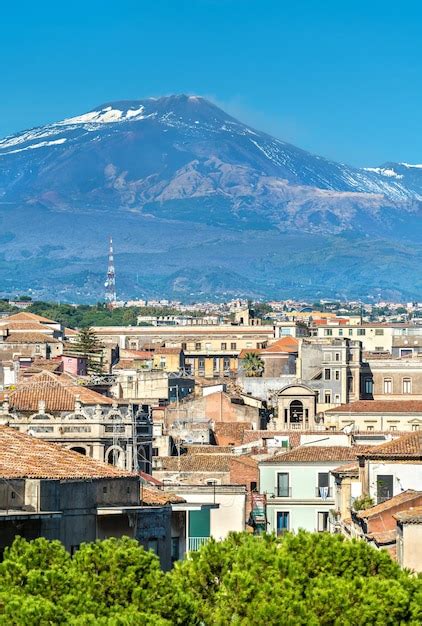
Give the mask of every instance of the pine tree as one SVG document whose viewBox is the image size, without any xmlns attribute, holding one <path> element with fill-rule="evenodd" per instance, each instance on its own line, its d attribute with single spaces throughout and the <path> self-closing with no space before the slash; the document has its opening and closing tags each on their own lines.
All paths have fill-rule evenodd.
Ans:
<svg viewBox="0 0 422 626">
<path fill-rule="evenodd" d="M 87 368 L 89 373 L 100 373 L 103 369 L 103 345 L 99 340 L 92 328 L 88 327 L 80 329 L 76 342 L 73 345 L 73 351 L 82 356 L 87 358 Z"/>
</svg>

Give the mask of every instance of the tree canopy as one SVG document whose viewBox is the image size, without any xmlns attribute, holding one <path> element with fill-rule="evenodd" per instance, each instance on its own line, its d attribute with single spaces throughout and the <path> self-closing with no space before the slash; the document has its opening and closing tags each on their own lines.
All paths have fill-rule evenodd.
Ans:
<svg viewBox="0 0 422 626">
<path fill-rule="evenodd" d="M 385 551 L 378 551 L 362 541 L 346 540 L 342 536 L 301 531 L 296 535 L 288 533 L 281 538 L 270 535 L 257 537 L 245 533 L 234 534 L 222 542 L 211 541 L 167 573 L 161 572 L 157 557 L 129 538 L 111 539 L 84 545 L 71 557 L 59 542 L 40 539 L 28 542 L 19 537 L 5 552 L 0 568 L 0 624 L 24 625 L 63 624 L 145 625 L 162 626 L 173 624 L 188 625 L 301 625 L 350 626 L 408 624 L 422 624 L 422 578 L 401 570 Z"/>
</svg>

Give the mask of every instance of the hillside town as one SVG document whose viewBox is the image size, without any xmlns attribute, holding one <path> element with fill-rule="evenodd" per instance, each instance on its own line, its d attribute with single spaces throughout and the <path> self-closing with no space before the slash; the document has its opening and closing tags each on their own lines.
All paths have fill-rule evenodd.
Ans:
<svg viewBox="0 0 422 626">
<path fill-rule="evenodd" d="M 401 567 L 422 572 L 422 319 L 418 318 L 419 304 L 378 306 L 379 314 L 358 302 L 334 311 L 290 302 L 253 305 L 239 299 L 214 309 L 195 309 L 195 315 L 138 315 L 137 325 L 74 328 L 30 311 L 29 301 L 10 301 L 16 312 L 5 311 L 0 318 L 0 438 L 3 442 L 1 464 L 1 552 L 15 537 L 59 539 L 72 554 L 85 541 L 129 535 L 157 554 L 164 570 L 211 540 L 224 540 L 233 530 L 257 534 L 304 530 L 345 535 L 389 552 Z M 156 302 L 161 307 L 175 303 Z"/>
</svg>

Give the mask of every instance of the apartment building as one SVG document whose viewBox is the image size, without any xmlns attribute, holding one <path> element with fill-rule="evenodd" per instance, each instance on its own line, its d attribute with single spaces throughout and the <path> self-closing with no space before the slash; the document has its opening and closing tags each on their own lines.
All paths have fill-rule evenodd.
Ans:
<svg viewBox="0 0 422 626">
<path fill-rule="evenodd" d="M 422 401 L 408 400 L 361 400 L 327 410 L 324 414 L 324 424 L 326 428 L 340 429 L 347 428 L 352 432 L 356 431 L 377 432 L 381 431 L 400 432 L 417 431 L 422 430 Z"/>
<path fill-rule="evenodd" d="M 422 361 L 416 357 L 386 358 L 381 356 L 377 358 L 373 355 L 369 354 L 362 365 L 361 374 L 361 399 L 388 400 L 422 400 Z"/>
<path fill-rule="evenodd" d="M 400 331 L 408 326 L 401 324 L 371 323 L 349 324 L 347 319 L 343 322 L 330 320 L 323 324 L 319 323 L 311 322 L 309 330 L 311 336 L 321 339 L 326 338 L 335 338 L 339 339 L 346 338 L 362 342 L 362 350 L 369 352 L 392 352 L 393 340 L 396 331 Z"/>
<path fill-rule="evenodd" d="M 145 345 L 154 348 L 178 348 L 184 352 L 184 368 L 193 375 L 211 378 L 218 376 L 231 376 L 237 372 L 240 352 L 246 349 L 264 348 L 274 337 L 274 331 L 273 326 L 257 325 L 223 325 L 211 326 L 143 327 L 93 327 L 97 335 L 103 341 L 117 341 L 121 349 L 143 350 Z"/>
</svg>

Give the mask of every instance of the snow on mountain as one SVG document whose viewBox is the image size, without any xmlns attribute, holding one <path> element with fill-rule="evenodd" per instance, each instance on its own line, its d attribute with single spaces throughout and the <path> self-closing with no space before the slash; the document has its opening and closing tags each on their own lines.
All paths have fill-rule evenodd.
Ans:
<svg viewBox="0 0 422 626">
<path fill-rule="evenodd" d="M 85 258 L 98 248 L 98 241 L 106 240 L 113 227 L 120 229 L 121 251 L 131 255 L 141 239 L 144 250 L 162 245 L 161 254 L 168 252 L 173 263 L 167 268 L 176 284 L 178 270 L 194 263 L 203 271 L 204 254 L 208 241 L 211 259 L 226 260 L 234 283 L 244 283 L 231 274 L 232 262 L 243 268 L 251 245 L 262 234 L 262 245 L 254 261 L 266 276 L 255 276 L 258 286 L 270 279 L 276 283 L 282 270 L 275 268 L 267 255 L 272 246 L 283 246 L 288 237 L 291 259 L 296 258 L 305 275 L 312 281 L 321 259 L 310 254 L 327 237 L 342 237 L 346 245 L 330 260 L 334 267 L 344 265 L 350 257 L 349 240 L 363 242 L 383 237 L 416 237 L 419 232 L 422 191 L 422 166 L 391 162 L 372 167 L 356 168 L 312 154 L 242 123 L 202 97 L 180 95 L 140 100 L 108 102 L 82 114 L 13 135 L 0 140 L 0 217 L 2 249 L 9 259 L 20 258 L 21 250 L 30 258 L 39 259 L 40 281 L 49 281 L 51 258 L 46 269 L 44 245 L 66 264 L 66 271 L 79 266 L 68 259 Z M 164 257 L 160 256 L 153 267 L 154 271 L 165 265 Z M 39 233 L 35 235 L 35 216 L 43 225 Z M 26 232 L 28 223 L 31 227 L 31 243 L 27 243 Z M 70 285 L 90 280 L 86 278 L 70 279 Z M 345 271 L 346 280 L 357 281 L 357 277 Z M 216 276 L 221 270 L 213 266 L 210 276 Z M 9 279 L 0 267 L 0 281 Z M 310 255 L 308 265 L 303 266 L 305 253 Z M 298 242 L 298 258 L 291 242 Z M 308 237 L 305 250 L 302 237 Z M 243 249 L 241 259 L 235 255 Z"/>
</svg>

